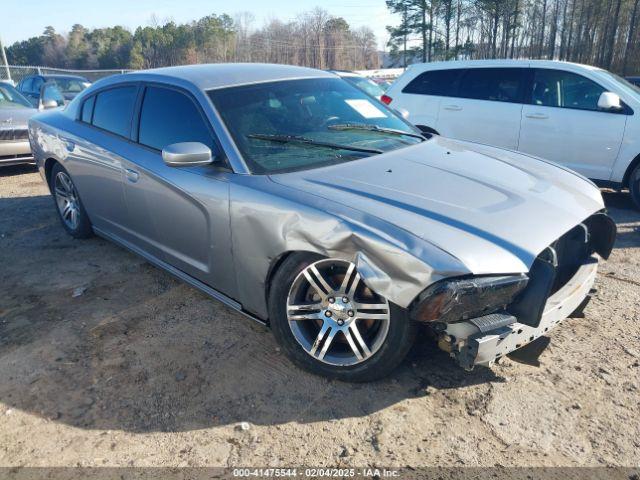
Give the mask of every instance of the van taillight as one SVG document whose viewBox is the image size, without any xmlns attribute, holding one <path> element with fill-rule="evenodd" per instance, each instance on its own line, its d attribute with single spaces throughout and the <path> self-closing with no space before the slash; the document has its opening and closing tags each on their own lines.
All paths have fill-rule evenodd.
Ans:
<svg viewBox="0 0 640 480">
<path fill-rule="evenodd" d="M 381 96 L 381 100 L 384 104 L 388 105 L 392 102 L 392 98 L 387 95 L 383 95 Z"/>
</svg>

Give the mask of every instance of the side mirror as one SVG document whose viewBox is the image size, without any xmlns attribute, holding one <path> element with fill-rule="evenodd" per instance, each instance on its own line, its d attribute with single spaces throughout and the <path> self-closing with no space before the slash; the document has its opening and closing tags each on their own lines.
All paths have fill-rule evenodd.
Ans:
<svg viewBox="0 0 640 480">
<path fill-rule="evenodd" d="M 44 110 L 48 109 L 57 108 L 59 103 L 52 99 L 48 99 L 50 100 L 42 100 L 40 104 L 40 110 L 44 109 Z"/>
<path fill-rule="evenodd" d="M 620 97 L 616 93 L 610 92 L 603 92 L 600 97 L 598 101 L 598 108 L 602 110 L 621 110 L 622 106 Z"/>
<path fill-rule="evenodd" d="M 64 105 L 64 98 L 57 85 L 53 82 L 47 82 L 42 85 L 40 92 L 38 103 L 39 110 L 55 108 Z"/>
<path fill-rule="evenodd" d="M 182 142 L 169 145 L 162 150 L 162 158 L 166 165 L 173 167 L 200 166 L 212 164 L 214 160 L 210 148 L 199 142 Z"/>
</svg>

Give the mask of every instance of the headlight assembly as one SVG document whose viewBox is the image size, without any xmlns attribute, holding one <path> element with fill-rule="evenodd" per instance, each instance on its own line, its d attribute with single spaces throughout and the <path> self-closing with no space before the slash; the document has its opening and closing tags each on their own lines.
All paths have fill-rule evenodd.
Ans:
<svg viewBox="0 0 640 480">
<path fill-rule="evenodd" d="M 411 310 L 412 319 L 423 322 L 440 322 L 449 323 L 490 314 L 501 310 L 511 303 L 514 299 L 526 286 L 529 278 L 524 274 L 504 276 L 482 276 L 460 279 L 449 279 L 438 282 L 426 289 L 418 298 Z"/>
</svg>

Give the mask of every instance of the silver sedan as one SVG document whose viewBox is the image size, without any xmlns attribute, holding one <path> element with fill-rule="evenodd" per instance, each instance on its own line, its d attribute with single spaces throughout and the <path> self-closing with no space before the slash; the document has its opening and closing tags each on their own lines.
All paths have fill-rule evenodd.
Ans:
<svg viewBox="0 0 640 480">
<path fill-rule="evenodd" d="M 583 305 L 595 279 L 598 257 L 608 257 L 615 237 L 615 224 L 606 216 L 600 191 L 582 176 L 539 159 L 489 147 L 422 135 L 402 117 L 332 73 L 298 67 L 249 64 L 222 64 L 168 68 L 108 77 L 85 90 L 63 110 L 39 114 L 29 122 L 30 139 L 40 172 L 49 186 L 64 228 L 74 237 L 85 238 L 94 233 L 118 243 L 251 318 L 269 325 L 283 349 L 296 364 L 319 374 L 350 381 L 367 381 L 387 375 L 407 354 L 420 322 L 432 330 L 442 348 L 466 369 L 486 365 L 539 337 Z"/>
<path fill-rule="evenodd" d="M 4 82 L 0 82 L 0 166 L 14 165 L 25 163 L 33 163 L 33 157 L 29 145 L 27 123 L 28 119 L 39 111 L 35 108 L 32 108 L 30 102 L 25 98 L 11 85 Z"/>
</svg>

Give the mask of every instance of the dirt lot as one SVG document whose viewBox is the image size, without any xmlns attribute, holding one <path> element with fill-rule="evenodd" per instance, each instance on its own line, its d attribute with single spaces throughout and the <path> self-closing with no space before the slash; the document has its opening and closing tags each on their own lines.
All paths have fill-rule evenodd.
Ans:
<svg viewBox="0 0 640 480">
<path fill-rule="evenodd" d="M 610 194 L 605 198 L 620 230 L 613 257 L 602 265 L 597 283 L 598 297 L 587 307 L 586 318 L 568 320 L 550 334 L 551 344 L 540 356 L 540 366 L 529 366 L 507 358 L 493 368 L 464 372 L 426 339 L 419 341 L 407 362 L 390 379 L 373 384 L 353 385 L 323 380 L 294 368 L 279 351 L 269 331 L 235 313 L 124 250 L 98 238 L 82 241 L 70 239 L 60 226 L 46 188 L 32 168 L 13 168 L 0 170 L 0 466 L 196 466 L 371 465 L 404 466 L 442 465 L 507 466 L 640 465 L 640 218 L 624 195 Z"/>
</svg>

